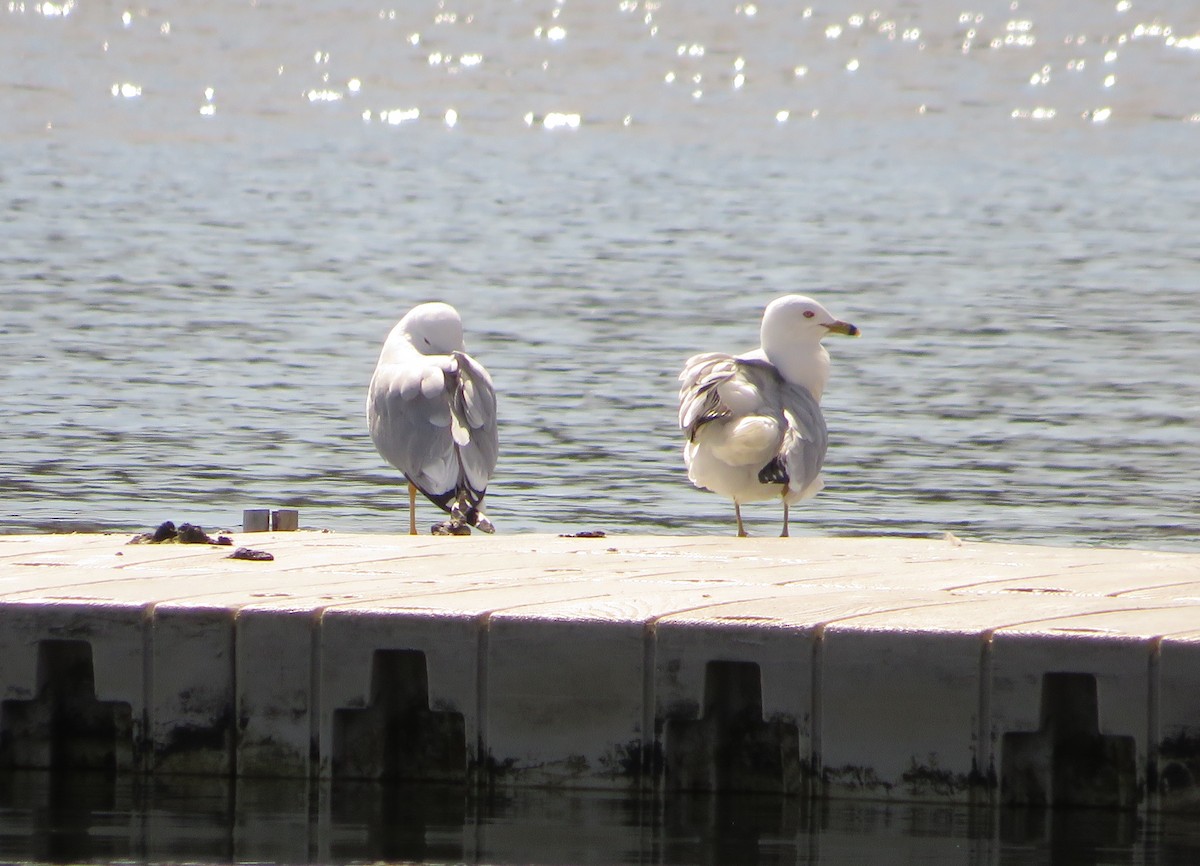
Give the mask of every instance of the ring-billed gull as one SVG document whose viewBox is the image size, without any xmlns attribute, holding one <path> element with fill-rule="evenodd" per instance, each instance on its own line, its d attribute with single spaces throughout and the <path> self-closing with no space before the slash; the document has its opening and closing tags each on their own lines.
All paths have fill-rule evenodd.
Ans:
<svg viewBox="0 0 1200 866">
<path fill-rule="evenodd" d="M 763 313 L 760 348 L 738 356 L 714 352 L 695 355 L 687 360 L 681 375 L 679 425 L 688 434 L 684 452 L 689 478 L 694 484 L 733 499 L 739 536 L 746 536 L 740 512 L 741 503 L 781 498 L 785 514 L 781 536 L 788 536 L 788 506 L 817 494 L 823 485 L 820 475 L 827 447 L 827 427 L 819 403 L 829 375 L 830 357 L 820 341 L 830 333 L 858 336 L 858 327 L 836 319 L 818 302 L 806 296 L 790 295 L 773 300 Z"/>
<path fill-rule="evenodd" d="M 417 305 L 394 326 L 384 345 L 369 387 L 366 410 L 372 438 L 379 453 L 408 480 L 411 534 L 417 534 L 415 513 L 417 489 L 451 517 L 448 522 L 434 527 L 436 532 L 465 533 L 470 525 L 491 533 L 495 528 L 483 512 L 483 499 L 498 457 L 498 439 L 495 390 L 489 373 L 465 351 L 461 317 L 451 305 L 438 302 Z"/>
</svg>

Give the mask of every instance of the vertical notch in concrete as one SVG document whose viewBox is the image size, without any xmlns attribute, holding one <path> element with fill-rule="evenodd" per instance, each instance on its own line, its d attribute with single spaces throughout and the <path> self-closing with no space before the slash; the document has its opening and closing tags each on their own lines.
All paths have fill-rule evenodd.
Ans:
<svg viewBox="0 0 1200 866">
<path fill-rule="evenodd" d="M 339 709 L 334 712 L 333 753 L 333 777 L 389 780 L 465 781 L 467 773 L 465 724 L 462 713 L 430 710 L 426 654 L 416 650 L 376 650 L 372 660 L 370 705 L 364 709 Z"/>
<path fill-rule="evenodd" d="M 1097 679 L 1092 673 L 1045 673 L 1042 682 L 1040 724 L 1038 732 L 1005 732 L 1002 744 L 1001 791 L 1004 803 L 1043 806 L 1087 806 L 1130 809 L 1137 806 L 1136 746 L 1134 737 L 1100 734 Z"/>
<path fill-rule="evenodd" d="M 667 719 L 664 730 L 666 775 L 669 786 L 676 790 L 707 790 L 721 792 L 761 792 L 796 793 L 804 778 L 799 763 L 799 730 L 796 724 L 779 720 L 764 721 L 761 668 L 754 662 L 714 660 L 706 664 L 702 719 Z"/>
<path fill-rule="evenodd" d="M 91 643 L 79 640 L 44 640 L 38 643 L 38 694 L 33 700 L 6 700 L 0 703 L 0 766 L 56 770 L 95 770 L 113 773 L 131 769 L 133 764 L 133 724 L 131 706 L 126 702 L 97 700 Z"/>
</svg>

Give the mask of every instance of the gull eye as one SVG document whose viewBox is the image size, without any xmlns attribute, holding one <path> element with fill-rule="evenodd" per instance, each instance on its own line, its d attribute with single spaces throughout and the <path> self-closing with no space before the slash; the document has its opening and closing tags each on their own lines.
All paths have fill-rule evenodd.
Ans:
<svg viewBox="0 0 1200 866">
<path fill-rule="evenodd" d="M 805 310 L 803 314 L 805 318 L 812 318 L 816 313 L 812 310 Z"/>
</svg>

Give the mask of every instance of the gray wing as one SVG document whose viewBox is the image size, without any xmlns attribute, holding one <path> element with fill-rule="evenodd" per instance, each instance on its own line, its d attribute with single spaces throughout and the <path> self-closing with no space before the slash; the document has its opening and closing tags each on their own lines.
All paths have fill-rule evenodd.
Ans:
<svg viewBox="0 0 1200 866">
<path fill-rule="evenodd" d="M 490 377 L 482 367 L 463 352 L 448 356 L 423 356 L 417 360 L 380 365 L 373 376 L 367 399 L 367 413 L 373 441 L 381 455 L 436 504 L 448 510 L 457 498 L 468 510 L 482 498 L 495 466 L 498 452 L 495 393 Z"/>
<path fill-rule="evenodd" d="M 495 468 L 498 457 L 498 433 L 496 397 L 491 377 L 483 367 L 466 353 L 456 352 L 453 356 L 456 362 L 457 372 L 452 401 L 453 432 L 461 469 L 460 487 L 464 486 L 474 494 L 470 504 L 474 507 L 482 497 Z"/>
<path fill-rule="evenodd" d="M 818 402 L 805 387 L 785 382 L 780 378 L 778 399 L 788 426 L 778 459 L 785 471 L 789 490 L 798 496 L 805 497 L 815 494 L 819 488 L 809 490 L 810 486 L 818 481 L 827 451 L 828 441 L 827 426 Z"/>
<path fill-rule="evenodd" d="M 722 353 L 706 353 L 689 358 L 681 375 L 679 424 L 693 442 L 697 432 L 704 424 L 720 419 L 734 419 L 754 415 L 774 417 L 786 431 L 778 452 L 758 470 L 761 484 L 786 484 L 792 494 L 801 495 L 818 479 L 828 446 L 827 427 L 818 402 L 806 388 L 785 381 L 774 366 L 764 360 L 733 356 Z"/>
<path fill-rule="evenodd" d="M 716 419 L 731 417 L 732 409 L 722 400 L 718 387 L 729 382 L 737 372 L 737 359 L 725 353 L 705 353 L 693 356 L 687 360 L 679 377 L 681 384 L 679 395 L 680 406 L 678 415 L 679 425 L 688 435 L 689 440 L 694 440 L 696 432 L 703 424 Z"/>
</svg>

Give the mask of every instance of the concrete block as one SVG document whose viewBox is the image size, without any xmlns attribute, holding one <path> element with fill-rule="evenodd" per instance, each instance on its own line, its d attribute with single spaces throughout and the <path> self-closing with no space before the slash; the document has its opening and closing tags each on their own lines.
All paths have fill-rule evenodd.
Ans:
<svg viewBox="0 0 1200 866">
<path fill-rule="evenodd" d="M 479 621 L 476 617 L 330 607 L 321 619 L 319 660 L 320 670 L 319 774 L 323 777 L 401 781 L 466 782 L 478 760 L 479 722 Z"/>
<path fill-rule="evenodd" d="M 1200 634 L 1186 637 L 1167 637 L 1162 640 L 1157 666 L 1159 676 L 1157 708 L 1158 726 L 1154 787 L 1159 795 L 1161 809 L 1196 811 L 1200 808 Z"/>
<path fill-rule="evenodd" d="M 156 772 L 228 776 L 234 772 L 235 718 L 234 613 L 228 609 L 162 603 L 154 609 L 151 665 L 150 710 L 151 769 Z"/>
<path fill-rule="evenodd" d="M 241 610 L 235 618 L 237 736 L 236 762 L 238 776 L 307 777 L 313 769 L 317 746 L 315 684 L 316 620 L 312 610 L 263 607 L 249 607 Z"/>
<path fill-rule="evenodd" d="M 270 530 L 271 516 L 269 509 L 245 509 L 243 512 L 243 532 L 266 532 Z"/>
<path fill-rule="evenodd" d="M 594 619 L 537 619 L 497 614 L 489 620 L 484 660 L 486 699 L 484 735 L 486 767 L 492 783 L 629 789 L 640 786 L 644 744 L 649 739 L 644 729 L 645 628 L 641 623 Z"/>
<path fill-rule="evenodd" d="M 667 790 L 801 793 L 811 779 L 813 666 L 814 629 L 762 628 L 760 624 L 705 621 L 697 616 L 666 617 L 655 626 L 653 700 L 658 741 L 663 761 L 663 784 Z"/>
<path fill-rule="evenodd" d="M 826 627 L 818 655 L 821 778 L 825 795 L 921 801 L 967 802 L 978 793 L 986 794 L 987 780 L 979 761 L 981 635 L 965 633 L 865 629 L 850 622 Z"/>
<path fill-rule="evenodd" d="M 1055 635 L 1044 627 L 1039 631 L 996 631 L 987 665 L 991 675 L 990 704 L 991 738 L 1002 803 L 1040 806 L 1096 806 L 1131 810 L 1141 800 L 1147 781 L 1150 710 L 1150 662 L 1154 641 L 1099 633 L 1080 623 L 1074 633 L 1068 620 Z"/>
<path fill-rule="evenodd" d="M 271 529 L 276 532 L 285 531 L 298 531 L 298 511 L 294 509 L 281 509 L 271 512 Z"/>
<path fill-rule="evenodd" d="M 42 602 L 0 605 L 0 743 L 0 766 L 61 770 L 140 771 L 145 737 L 145 647 L 149 634 L 143 607 Z"/>
</svg>

